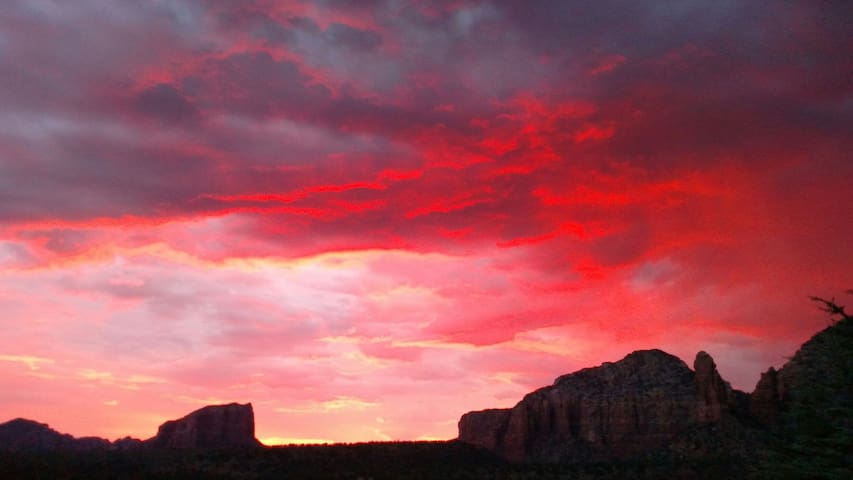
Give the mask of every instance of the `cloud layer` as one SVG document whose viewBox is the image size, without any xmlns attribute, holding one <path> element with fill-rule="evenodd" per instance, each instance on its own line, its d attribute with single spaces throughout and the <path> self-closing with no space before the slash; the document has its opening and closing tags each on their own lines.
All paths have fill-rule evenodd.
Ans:
<svg viewBox="0 0 853 480">
<path fill-rule="evenodd" d="M 562 373 L 621 357 L 638 348 L 661 347 L 690 361 L 697 350 L 707 349 L 736 387 L 751 389 L 761 370 L 779 363 L 826 321 L 806 300 L 808 294 L 832 295 L 850 287 L 853 70 L 849 49 L 851 6 L 846 2 L 778 2 L 772 8 L 750 2 L 530 2 L 450 1 L 133 2 L 13 0 L 0 16 L 0 323 L 0 414 L 35 418 L 75 434 L 150 436 L 159 423 L 210 402 L 251 400 L 256 406 L 259 437 L 281 441 L 449 438 L 465 410 L 508 405 Z"/>
</svg>

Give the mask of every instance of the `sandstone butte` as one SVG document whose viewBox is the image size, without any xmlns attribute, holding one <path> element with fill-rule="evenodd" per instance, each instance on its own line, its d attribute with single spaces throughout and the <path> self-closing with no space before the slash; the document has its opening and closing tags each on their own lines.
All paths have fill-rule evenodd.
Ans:
<svg viewBox="0 0 853 480">
<path fill-rule="evenodd" d="M 851 431 L 853 424 L 849 414 L 853 407 L 853 374 L 850 368 L 853 355 L 853 318 L 846 318 L 815 335 L 778 371 L 772 368 L 764 372 L 751 395 L 731 388 L 721 377 L 711 356 L 704 352 L 697 353 L 691 369 L 679 358 L 659 350 L 635 351 L 619 361 L 585 369 L 557 378 L 553 384 L 528 394 L 512 408 L 481 410 L 464 414 L 458 424 L 460 441 L 487 449 L 512 462 L 577 462 L 638 457 L 684 441 L 687 434 L 704 429 L 725 443 L 756 429 L 779 428 L 795 415 L 831 430 Z"/>
<path fill-rule="evenodd" d="M 260 442 L 255 437 L 254 413 L 251 403 L 244 404 L 233 403 L 224 405 L 207 406 L 193 412 L 179 419 L 166 422 L 159 427 L 157 435 L 144 443 L 157 448 L 216 448 L 249 447 L 259 446 Z"/>
<path fill-rule="evenodd" d="M 659 350 L 645 350 L 631 353 L 621 360 L 559 377 L 552 385 L 528 394 L 513 408 L 488 410 L 464 414 L 459 423 L 459 440 L 489 449 L 512 461 L 570 461 L 603 457 L 630 457 L 665 445 L 691 425 L 718 422 L 740 397 L 718 374 L 713 360 L 705 351 L 697 354 L 692 371 L 681 359 Z"/>
</svg>

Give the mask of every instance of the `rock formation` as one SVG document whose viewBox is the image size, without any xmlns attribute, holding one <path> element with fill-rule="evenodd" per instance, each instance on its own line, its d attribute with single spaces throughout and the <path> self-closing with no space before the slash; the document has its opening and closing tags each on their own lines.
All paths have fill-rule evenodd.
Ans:
<svg viewBox="0 0 853 480">
<path fill-rule="evenodd" d="M 496 451 L 506 431 L 511 411 L 510 409 L 490 409 L 488 410 L 476 411 L 467 413 L 462 416 L 459 422 L 459 440 L 464 442 L 482 447 L 489 450 Z"/>
<path fill-rule="evenodd" d="M 663 446 L 692 426 L 718 422 L 728 409 L 731 389 L 718 374 L 712 358 L 702 351 L 696 356 L 695 373 L 681 360 L 660 350 L 635 351 L 620 361 L 582 370 L 558 378 L 552 385 L 529 394 L 513 408 L 472 412 L 463 416 L 459 424 L 459 440 L 489 449 L 512 461 L 566 461 L 631 457 Z"/>
<path fill-rule="evenodd" d="M 169 421 L 161 425 L 156 436 L 146 441 L 146 445 L 157 448 L 217 448 L 252 447 L 260 445 L 255 436 L 254 415 L 251 403 L 244 404 L 230 403 L 232 404 L 207 406 L 191 413 L 180 419 Z"/>
<path fill-rule="evenodd" d="M 704 351 L 700 351 L 696 356 L 694 362 L 695 381 L 699 398 L 696 412 L 698 421 L 706 423 L 720 421 L 723 412 L 728 406 L 731 388 L 721 377 L 716 369 L 716 365 L 711 356 Z"/>
</svg>

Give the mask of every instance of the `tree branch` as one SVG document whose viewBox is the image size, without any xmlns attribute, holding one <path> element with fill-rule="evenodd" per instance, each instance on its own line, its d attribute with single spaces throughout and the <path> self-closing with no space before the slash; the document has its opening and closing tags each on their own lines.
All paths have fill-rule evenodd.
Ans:
<svg viewBox="0 0 853 480">
<path fill-rule="evenodd" d="M 829 300 L 824 299 L 820 297 L 814 296 L 809 296 L 809 299 L 815 302 L 820 304 L 818 308 L 823 311 L 828 313 L 831 315 L 840 315 L 844 319 L 848 319 L 852 318 L 845 312 L 843 305 L 838 305 L 836 302 L 834 297 Z M 853 291 L 849 291 L 848 293 L 853 293 Z"/>
</svg>

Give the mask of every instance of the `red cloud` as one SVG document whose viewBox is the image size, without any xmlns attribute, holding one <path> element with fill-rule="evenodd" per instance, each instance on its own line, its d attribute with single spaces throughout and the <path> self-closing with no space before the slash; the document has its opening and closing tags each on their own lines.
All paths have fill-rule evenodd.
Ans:
<svg viewBox="0 0 853 480">
<path fill-rule="evenodd" d="M 611 72 L 614 70 L 626 61 L 626 56 L 616 54 L 603 57 L 598 64 L 593 67 L 589 72 L 590 75 L 599 75 Z"/>
</svg>

